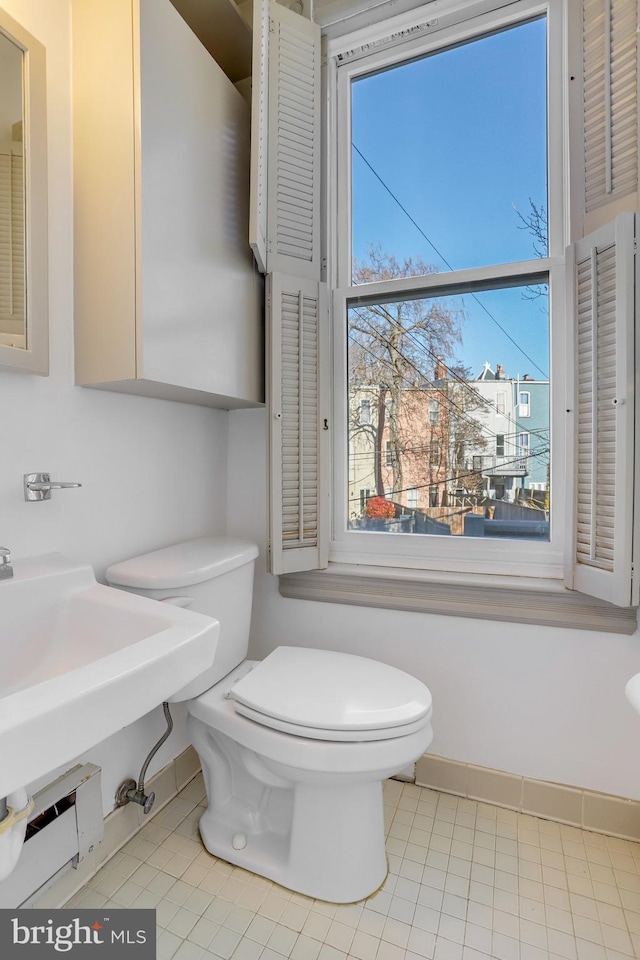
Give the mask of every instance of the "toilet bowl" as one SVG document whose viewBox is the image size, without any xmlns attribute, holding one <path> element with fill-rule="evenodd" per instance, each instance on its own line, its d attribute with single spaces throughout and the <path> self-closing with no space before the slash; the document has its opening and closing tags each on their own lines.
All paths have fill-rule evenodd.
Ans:
<svg viewBox="0 0 640 960">
<path fill-rule="evenodd" d="M 187 700 L 189 733 L 202 765 L 208 804 L 199 824 L 204 846 L 213 854 L 310 897 L 342 903 L 363 900 L 383 883 L 387 873 L 382 800 L 382 780 L 406 767 L 424 753 L 432 740 L 430 691 L 407 673 L 376 661 L 339 652 L 282 645 L 261 661 L 246 660 L 253 565 L 258 548 L 244 541 L 206 538 L 170 547 L 108 568 L 108 582 L 169 603 L 193 599 L 193 608 L 218 618 L 221 629 L 211 669 L 171 699 Z"/>
</svg>

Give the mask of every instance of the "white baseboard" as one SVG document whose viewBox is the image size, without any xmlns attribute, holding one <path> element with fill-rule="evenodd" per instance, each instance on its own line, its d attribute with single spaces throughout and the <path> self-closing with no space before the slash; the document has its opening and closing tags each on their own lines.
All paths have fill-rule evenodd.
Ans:
<svg viewBox="0 0 640 960">
<path fill-rule="evenodd" d="M 557 783 L 531 779 L 501 771 L 427 754 L 416 762 L 416 785 L 508 808 L 518 812 L 578 827 L 582 829 L 634 841 L 640 841 L 640 801 L 628 799 Z"/>
</svg>

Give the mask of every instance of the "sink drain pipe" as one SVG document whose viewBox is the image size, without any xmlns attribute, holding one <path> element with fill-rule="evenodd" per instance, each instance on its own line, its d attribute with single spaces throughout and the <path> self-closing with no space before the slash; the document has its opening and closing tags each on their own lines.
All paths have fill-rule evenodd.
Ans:
<svg viewBox="0 0 640 960">
<path fill-rule="evenodd" d="M 116 794 L 116 806 L 121 807 L 131 802 L 135 802 L 143 807 L 144 814 L 148 814 L 152 809 L 155 799 L 155 792 L 145 796 L 145 778 L 148 767 L 152 759 L 171 733 L 173 728 L 173 722 L 167 701 L 162 703 L 167 724 L 167 728 L 162 736 L 154 746 L 146 758 L 139 775 L 138 784 L 131 778 L 126 779 L 119 787 Z"/>
</svg>

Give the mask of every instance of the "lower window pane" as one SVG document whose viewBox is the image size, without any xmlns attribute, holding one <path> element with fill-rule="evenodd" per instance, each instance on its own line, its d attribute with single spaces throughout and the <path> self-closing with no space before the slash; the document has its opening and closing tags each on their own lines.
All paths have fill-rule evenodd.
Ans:
<svg viewBox="0 0 640 960">
<path fill-rule="evenodd" d="M 550 412 L 548 286 L 543 283 L 445 296 L 384 302 L 350 301 L 348 310 L 348 529 L 352 530 L 394 533 L 549 540 L 550 507 Z"/>
</svg>

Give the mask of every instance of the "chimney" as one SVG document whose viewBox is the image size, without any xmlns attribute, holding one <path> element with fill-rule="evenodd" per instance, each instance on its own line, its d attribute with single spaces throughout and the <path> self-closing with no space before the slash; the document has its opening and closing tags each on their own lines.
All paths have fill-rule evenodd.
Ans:
<svg viewBox="0 0 640 960">
<path fill-rule="evenodd" d="M 447 368 L 445 364 L 442 356 L 438 356 L 435 369 L 435 379 L 438 380 L 447 379 Z"/>
<path fill-rule="evenodd" d="M 505 375 L 504 370 L 501 364 L 498 363 L 496 367 L 495 378 L 497 380 L 505 380 Z"/>
<path fill-rule="evenodd" d="M 525 381 L 529 381 L 533 379 L 532 378 L 529 374 L 525 374 L 523 377 L 524 382 Z"/>
</svg>

